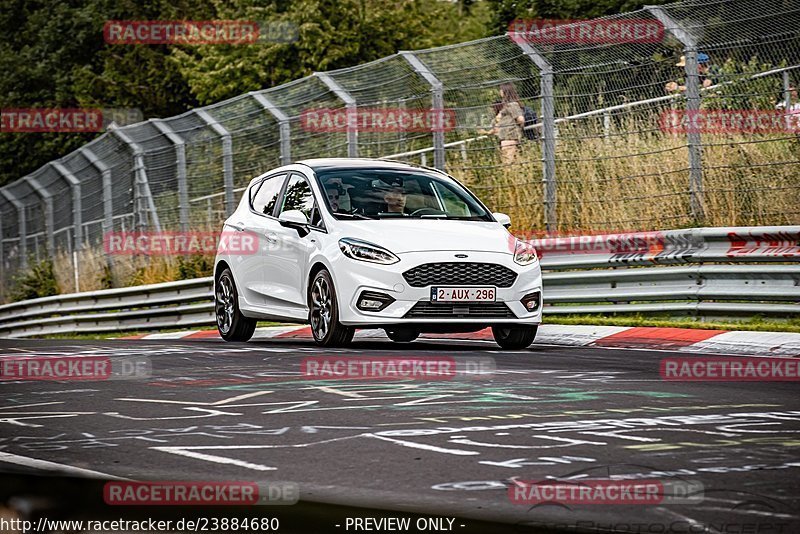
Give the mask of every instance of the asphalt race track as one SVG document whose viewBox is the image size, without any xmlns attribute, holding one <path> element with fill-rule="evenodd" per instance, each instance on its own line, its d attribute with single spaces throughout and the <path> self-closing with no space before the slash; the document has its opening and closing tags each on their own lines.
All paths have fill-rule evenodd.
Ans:
<svg viewBox="0 0 800 534">
<path fill-rule="evenodd" d="M 658 367 L 663 358 L 687 354 L 641 350 L 534 345 L 530 350 L 509 352 L 483 341 L 427 340 L 403 346 L 380 340 L 356 341 L 351 349 L 322 350 L 303 340 L 274 339 L 234 345 L 215 340 L 80 341 L 60 340 L 0 340 L 1 356 L 59 355 L 149 359 L 153 373 L 149 379 L 69 382 L 17 381 L 0 384 L 0 467 L 8 476 L 62 469 L 65 476 L 80 476 L 88 470 L 105 476 L 141 480 L 208 480 L 291 481 L 299 485 L 302 507 L 318 503 L 383 510 L 384 515 L 412 513 L 455 519 L 452 532 L 496 532 L 480 521 L 508 523 L 511 531 L 574 529 L 637 532 L 800 533 L 800 390 L 797 382 L 677 382 L 661 380 Z M 701 498 L 652 505 L 516 504 L 509 499 L 508 487 L 549 477 L 583 480 L 615 478 L 684 481 L 702 485 Z M 448 380 L 310 380 L 301 374 L 302 358 L 321 355 L 355 356 L 488 357 L 495 359 L 496 374 Z M 327 524 L 330 532 L 350 532 L 338 515 Z M 280 514 L 292 507 L 271 507 L 269 513 Z"/>
</svg>

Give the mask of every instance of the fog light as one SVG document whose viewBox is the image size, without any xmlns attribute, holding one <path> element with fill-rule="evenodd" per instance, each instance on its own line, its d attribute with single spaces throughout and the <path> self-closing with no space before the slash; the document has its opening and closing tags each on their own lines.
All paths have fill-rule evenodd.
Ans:
<svg viewBox="0 0 800 534">
<path fill-rule="evenodd" d="M 361 310 L 374 312 L 381 311 L 395 301 L 395 299 L 388 295 L 381 293 L 365 291 L 360 294 L 357 304 L 357 307 Z"/>
<path fill-rule="evenodd" d="M 539 308 L 541 299 L 540 297 L 541 293 L 537 290 L 536 292 L 530 293 L 524 296 L 521 300 L 522 304 L 528 312 L 534 312 Z"/>
</svg>

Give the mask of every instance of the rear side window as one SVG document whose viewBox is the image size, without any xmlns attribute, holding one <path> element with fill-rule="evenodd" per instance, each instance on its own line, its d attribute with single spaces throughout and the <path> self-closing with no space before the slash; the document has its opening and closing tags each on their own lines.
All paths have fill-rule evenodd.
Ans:
<svg viewBox="0 0 800 534">
<path fill-rule="evenodd" d="M 256 193 L 251 194 L 251 206 L 254 211 L 261 214 L 272 216 L 274 212 L 285 177 L 285 175 L 278 175 L 264 179 L 261 184 L 254 187 L 253 190 Z"/>
</svg>

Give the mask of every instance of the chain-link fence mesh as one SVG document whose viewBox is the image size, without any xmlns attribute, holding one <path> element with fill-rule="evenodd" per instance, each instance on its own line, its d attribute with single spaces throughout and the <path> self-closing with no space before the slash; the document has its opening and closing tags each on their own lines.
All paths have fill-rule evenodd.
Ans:
<svg viewBox="0 0 800 534">
<path fill-rule="evenodd" d="M 364 65 L 310 76 L 281 86 L 251 93 L 179 116 L 113 129 L 72 154 L 0 189 L 0 289 L 6 299 L 15 276 L 45 258 L 53 258 L 62 292 L 157 280 L 152 264 L 105 254 L 103 239 L 111 231 L 217 231 L 250 179 L 276 166 L 310 157 L 385 157 L 444 168 L 474 190 L 491 209 L 511 214 L 514 231 L 573 232 L 658 229 L 700 225 L 714 226 L 800 224 L 800 104 L 791 88 L 800 83 L 800 2 L 796 0 L 692 0 L 574 24 L 552 38 L 528 31 L 412 53 L 404 52 Z M 745 128 L 710 131 L 674 128 L 674 118 L 710 111 L 776 113 L 788 127 L 755 131 Z M 445 128 L 363 127 L 362 115 L 433 111 L 452 117 Z M 589 39 L 580 31 L 623 27 L 661 28 L 659 34 L 630 39 Z M 502 135 L 496 117 L 515 99 L 526 118 L 524 134 Z M 320 127 L 308 114 L 328 115 L 345 109 L 359 119 L 343 128 Z"/>
</svg>

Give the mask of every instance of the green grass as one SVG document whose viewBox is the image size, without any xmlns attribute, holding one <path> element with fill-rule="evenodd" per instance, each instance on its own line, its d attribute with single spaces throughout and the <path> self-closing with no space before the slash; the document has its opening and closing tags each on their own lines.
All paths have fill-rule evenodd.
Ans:
<svg viewBox="0 0 800 534">
<path fill-rule="evenodd" d="M 795 318 L 783 320 L 767 319 L 761 316 L 756 316 L 739 321 L 723 320 L 702 320 L 695 318 L 677 318 L 664 315 L 660 316 L 654 315 L 645 317 L 640 315 L 617 315 L 609 317 L 601 317 L 589 315 L 550 315 L 544 314 L 544 324 L 592 325 L 613 326 L 634 326 L 729 330 L 788 332 L 800 332 L 800 318 Z"/>
</svg>

